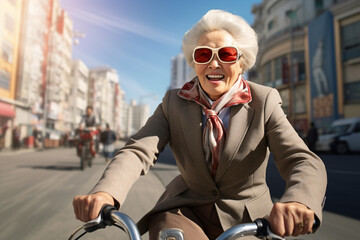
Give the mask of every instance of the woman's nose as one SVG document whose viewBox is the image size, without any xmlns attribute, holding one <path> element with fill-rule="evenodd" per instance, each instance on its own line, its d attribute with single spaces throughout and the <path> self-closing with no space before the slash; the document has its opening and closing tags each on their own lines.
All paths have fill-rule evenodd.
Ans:
<svg viewBox="0 0 360 240">
<path fill-rule="evenodd" d="M 209 63 L 209 67 L 212 68 L 217 68 L 221 65 L 219 65 L 219 61 L 216 55 L 214 55 L 214 57 L 212 59 Z"/>
</svg>

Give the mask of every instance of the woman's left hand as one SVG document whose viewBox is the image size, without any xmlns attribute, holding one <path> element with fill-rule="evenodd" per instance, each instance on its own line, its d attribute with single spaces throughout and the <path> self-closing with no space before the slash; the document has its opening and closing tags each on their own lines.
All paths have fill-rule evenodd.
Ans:
<svg viewBox="0 0 360 240">
<path fill-rule="evenodd" d="M 294 202 L 290 202 L 286 203 L 276 203 L 272 209 L 270 213 L 269 220 L 268 218 L 271 228 L 272 232 L 282 237 L 287 236 L 296 236 L 306 234 L 311 232 L 313 225 L 315 216 L 313 211 L 308 208 L 304 205 L 300 203 Z"/>
</svg>

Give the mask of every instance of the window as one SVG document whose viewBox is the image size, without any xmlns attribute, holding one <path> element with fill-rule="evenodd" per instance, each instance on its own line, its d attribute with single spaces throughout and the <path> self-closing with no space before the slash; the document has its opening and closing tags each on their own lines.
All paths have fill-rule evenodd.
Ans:
<svg viewBox="0 0 360 240">
<path fill-rule="evenodd" d="M 356 22 L 348 25 L 341 28 L 341 37 L 342 57 L 344 61 L 360 57 L 360 21 Z"/>
<path fill-rule="evenodd" d="M 267 64 L 266 62 L 265 68 L 265 72 L 264 77 L 265 81 L 265 85 L 272 86 L 272 73 L 271 68 L 271 64 L 270 60 Z"/>
<path fill-rule="evenodd" d="M 290 77 L 289 70 L 288 59 L 286 55 L 284 55 L 279 57 L 274 60 L 275 66 L 275 73 L 274 71 L 275 77 L 275 86 L 280 86 L 289 82 L 289 75 Z"/>
<path fill-rule="evenodd" d="M 5 28 L 6 29 L 10 32 L 13 33 L 15 32 L 15 27 L 14 18 L 7 14 L 5 14 L 5 22 L 4 20 Z"/>
<path fill-rule="evenodd" d="M 10 73 L 2 69 L 0 69 L 0 88 L 7 89 L 5 90 L 10 90 Z"/>
<path fill-rule="evenodd" d="M 346 104 L 351 103 L 356 103 L 360 102 L 360 81 L 358 81 L 356 82 L 346 83 L 344 86 L 344 98 Z"/>
<path fill-rule="evenodd" d="M 290 75 L 290 69 L 288 61 L 288 57 L 287 56 L 283 56 L 282 59 L 282 78 L 283 84 L 285 84 L 289 83 Z"/>
<path fill-rule="evenodd" d="M 13 53 L 13 47 L 10 43 L 5 40 L 4 40 L 2 45 L 3 47 L 1 55 L 2 59 L 3 59 L 9 63 L 12 63 Z"/>
<path fill-rule="evenodd" d="M 322 13 L 324 9 L 324 5 L 323 0 L 315 0 L 314 5 L 315 3 L 315 8 L 317 15 L 321 14 Z"/>
<path fill-rule="evenodd" d="M 300 52 L 294 52 L 292 56 L 293 58 L 293 64 L 294 78 L 294 82 L 303 81 L 305 80 L 305 75 L 306 77 L 305 71 L 305 67 L 304 52 L 302 51 Z"/>
<path fill-rule="evenodd" d="M 273 20 L 269 22 L 268 25 L 268 29 L 269 31 L 274 28 L 274 21 Z"/>
<path fill-rule="evenodd" d="M 277 80 L 282 78 L 281 73 L 281 57 L 279 57 L 275 59 L 275 81 L 277 81 Z"/>
</svg>

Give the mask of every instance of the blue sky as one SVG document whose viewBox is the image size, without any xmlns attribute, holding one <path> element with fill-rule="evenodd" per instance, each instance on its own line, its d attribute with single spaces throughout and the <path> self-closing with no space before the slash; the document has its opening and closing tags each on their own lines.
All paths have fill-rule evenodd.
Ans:
<svg viewBox="0 0 360 240">
<path fill-rule="evenodd" d="M 251 9 L 253 4 L 258 4 L 262 0 L 209 0 L 205 1 L 187 0 L 178 1 L 171 0 L 60 0 L 60 4 L 69 14 L 74 24 L 74 30 L 86 34 L 73 49 L 73 58 L 82 60 L 89 68 L 106 66 L 117 70 L 121 87 L 125 92 L 127 101 L 134 100 L 149 104 L 152 112 L 160 102 L 170 83 L 171 58 L 181 53 L 181 44 L 184 33 L 188 30 L 210 9 L 222 9 L 241 16 L 252 25 L 253 19 Z M 150 96 L 157 95 L 156 99 Z"/>
</svg>

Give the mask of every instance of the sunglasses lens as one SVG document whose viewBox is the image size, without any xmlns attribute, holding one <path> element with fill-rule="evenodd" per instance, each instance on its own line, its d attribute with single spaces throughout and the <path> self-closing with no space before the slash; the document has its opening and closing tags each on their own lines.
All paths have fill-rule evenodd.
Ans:
<svg viewBox="0 0 360 240">
<path fill-rule="evenodd" d="M 236 61 L 238 56 L 238 52 L 236 48 L 232 47 L 224 47 L 220 49 L 219 48 L 218 55 L 221 61 L 226 62 L 231 62 Z"/>
<path fill-rule="evenodd" d="M 194 61 L 198 63 L 205 63 L 209 61 L 211 61 L 210 60 L 212 56 L 212 51 L 211 49 L 203 48 L 198 48 L 200 49 L 196 49 L 194 53 Z"/>
</svg>

